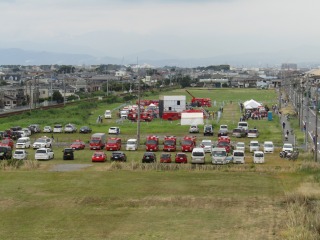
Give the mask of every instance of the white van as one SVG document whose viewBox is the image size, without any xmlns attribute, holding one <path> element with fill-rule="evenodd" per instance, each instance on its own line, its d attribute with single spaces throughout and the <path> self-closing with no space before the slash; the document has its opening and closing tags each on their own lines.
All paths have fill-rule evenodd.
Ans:
<svg viewBox="0 0 320 240">
<path fill-rule="evenodd" d="M 258 141 L 250 141 L 249 147 L 250 151 L 250 152 L 259 151 L 259 148 L 260 146 Z"/>
<path fill-rule="evenodd" d="M 244 164 L 245 162 L 245 154 L 243 150 L 234 150 L 233 153 L 233 163 L 237 163 Z"/>
<path fill-rule="evenodd" d="M 265 141 L 264 144 L 264 153 L 273 153 L 274 151 L 274 145 L 272 141 Z"/>
<path fill-rule="evenodd" d="M 212 148 L 211 154 L 212 160 L 212 164 L 226 164 L 226 161 L 227 153 L 225 148 L 219 148 L 216 147 Z"/>
<path fill-rule="evenodd" d="M 137 140 L 138 139 L 128 139 L 126 145 L 126 149 L 127 151 L 131 150 L 136 151 L 138 147 Z"/>
<path fill-rule="evenodd" d="M 249 128 L 248 122 L 238 122 L 238 127 L 236 128 L 242 128 L 247 132 Z"/>
<path fill-rule="evenodd" d="M 111 110 L 106 110 L 104 116 L 105 119 L 111 119 L 112 117 Z"/>
<path fill-rule="evenodd" d="M 30 148 L 31 144 L 30 139 L 29 137 L 22 137 L 18 139 L 15 146 L 16 146 L 17 150 L 19 148 Z"/>
<path fill-rule="evenodd" d="M 200 147 L 197 147 L 193 149 L 191 156 L 191 163 L 199 163 L 204 164 L 205 162 L 205 153 L 204 149 Z"/>
<path fill-rule="evenodd" d="M 263 163 L 265 162 L 264 157 L 264 152 L 260 151 L 256 151 L 254 152 L 253 163 Z"/>
</svg>

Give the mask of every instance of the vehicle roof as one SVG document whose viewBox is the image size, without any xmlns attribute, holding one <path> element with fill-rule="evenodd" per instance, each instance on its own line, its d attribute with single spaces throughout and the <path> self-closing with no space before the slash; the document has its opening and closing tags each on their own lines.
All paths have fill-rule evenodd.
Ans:
<svg viewBox="0 0 320 240">
<path fill-rule="evenodd" d="M 212 151 L 226 151 L 226 149 L 221 147 L 216 147 L 212 148 Z"/>
<path fill-rule="evenodd" d="M 212 142 L 212 140 L 209 140 L 206 139 L 202 140 L 202 142 Z"/>
<path fill-rule="evenodd" d="M 260 153 L 264 154 L 264 152 L 262 151 L 254 151 L 254 155 L 255 153 L 259 153 L 262 154 Z"/>
<path fill-rule="evenodd" d="M 273 144 L 273 142 L 271 141 L 265 141 L 264 144 Z"/>
<path fill-rule="evenodd" d="M 258 141 L 257 140 L 254 140 L 250 141 L 250 143 L 258 143 Z"/>
<path fill-rule="evenodd" d="M 129 139 L 126 141 L 137 141 L 137 139 Z"/>
</svg>

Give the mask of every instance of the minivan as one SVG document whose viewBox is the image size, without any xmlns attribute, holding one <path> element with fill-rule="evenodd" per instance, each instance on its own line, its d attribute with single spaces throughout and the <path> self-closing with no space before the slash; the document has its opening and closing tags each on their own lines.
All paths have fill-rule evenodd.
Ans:
<svg viewBox="0 0 320 240">
<path fill-rule="evenodd" d="M 259 151 L 259 146 L 260 148 L 259 143 L 258 141 L 250 141 L 249 147 L 250 151 L 250 152 Z"/>
<path fill-rule="evenodd" d="M 247 122 L 238 122 L 238 128 L 242 128 L 247 132 L 249 128 L 249 126 Z"/>
<path fill-rule="evenodd" d="M 16 143 L 16 148 L 30 148 L 31 144 L 30 139 L 29 137 L 22 137 L 18 139 Z"/>
<path fill-rule="evenodd" d="M 127 151 L 131 150 L 136 151 L 138 147 L 137 140 L 138 139 L 128 139 L 126 145 L 126 149 Z"/>
<path fill-rule="evenodd" d="M 203 148 L 201 147 L 197 147 L 193 149 L 191 156 L 191 163 L 199 163 L 204 164 L 205 162 L 205 152 Z"/>
<path fill-rule="evenodd" d="M 111 119 L 112 118 L 111 111 L 112 110 L 106 110 L 104 116 L 105 119 Z"/>
<path fill-rule="evenodd" d="M 244 151 L 240 150 L 234 150 L 233 153 L 233 163 L 237 163 L 244 164 L 245 162 L 245 155 Z"/>
<path fill-rule="evenodd" d="M 266 162 L 264 160 L 264 152 L 260 151 L 255 151 L 254 154 L 253 159 L 253 163 L 262 163 Z"/>
</svg>

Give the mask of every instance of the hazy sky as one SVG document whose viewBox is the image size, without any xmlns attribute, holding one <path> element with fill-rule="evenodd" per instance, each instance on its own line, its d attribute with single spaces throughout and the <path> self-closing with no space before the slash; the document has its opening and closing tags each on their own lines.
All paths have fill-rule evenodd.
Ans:
<svg viewBox="0 0 320 240">
<path fill-rule="evenodd" d="M 86 53 L 97 56 L 108 56 L 119 57 L 151 49 L 167 55 L 181 58 L 194 57 L 208 57 L 222 54 L 286 50 L 302 46 L 312 46 L 319 47 L 320 39 L 319 25 L 320 21 L 320 0 L 314 0 L 0 0 L 0 9 L 1 33 L 0 48 L 14 47 L 26 49 L 75 53 Z"/>
</svg>

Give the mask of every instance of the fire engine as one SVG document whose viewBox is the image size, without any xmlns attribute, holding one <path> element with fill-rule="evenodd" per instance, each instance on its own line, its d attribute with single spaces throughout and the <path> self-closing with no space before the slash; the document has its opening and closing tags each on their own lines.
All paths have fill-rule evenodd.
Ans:
<svg viewBox="0 0 320 240">
<path fill-rule="evenodd" d="M 149 135 L 151 136 L 147 136 L 146 143 L 146 151 L 158 151 L 159 149 L 159 137 L 154 135 Z"/>
<path fill-rule="evenodd" d="M 192 152 L 193 148 L 196 147 L 196 137 L 194 136 L 185 136 L 182 140 L 181 144 L 181 148 L 183 152 Z"/>
<path fill-rule="evenodd" d="M 177 120 L 181 119 L 181 112 L 169 111 L 165 111 L 167 112 L 163 112 L 162 117 L 163 120 L 174 121 L 172 120 Z"/>
<path fill-rule="evenodd" d="M 163 151 L 176 151 L 176 140 L 177 140 L 176 136 L 165 136 L 164 139 L 164 144 Z"/>
<path fill-rule="evenodd" d="M 211 99 L 209 98 L 197 98 L 191 94 L 188 90 L 185 91 L 192 97 L 191 101 L 191 105 L 195 107 L 211 107 Z"/>
<path fill-rule="evenodd" d="M 119 138 L 108 138 L 106 145 L 106 150 L 109 151 L 117 151 L 121 149 L 121 139 Z"/>
<path fill-rule="evenodd" d="M 153 118 L 152 114 L 145 112 L 141 112 L 140 115 L 140 121 L 150 122 L 154 119 Z M 128 115 L 128 119 L 132 121 L 137 121 L 138 119 L 138 113 L 135 111 L 131 111 Z"/>
</svg>

